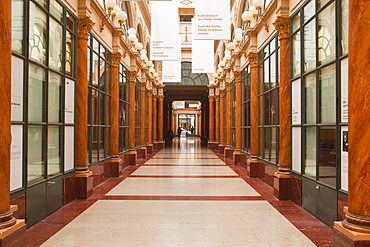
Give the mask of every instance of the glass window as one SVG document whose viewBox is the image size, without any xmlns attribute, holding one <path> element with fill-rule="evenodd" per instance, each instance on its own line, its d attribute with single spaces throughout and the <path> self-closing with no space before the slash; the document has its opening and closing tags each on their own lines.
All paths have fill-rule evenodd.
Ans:
<svg viewBox="0 0 370 247">
<path fill-rule="evenodd" d="M 348 4 L 349 6 L 348 0 L 342 0 L 341 3 L 341 43 L 341 47 L 342 55 L 348 53 L 348 10 Z"/>
<path fill-rule="evenodd" d="M 333 2 L 318 15 L 318 58 L 319 64 L 324 64 L 333 61 L 335 58 L 335 6 Z"/>
<path fill-rule="evenodd" d="M 335 68 L 335 64 L 320 70 L 319 75 L 320 97 L 320 123 L 336 123 L 336 87 Z"/>
<path fill-rule="evenodd" d="M 44 179 L 45 169 L 45 162 L 43 153 L 45 149 L 44 134 L 44 126 L 39 126 L 29 125 L 28 130 L 28 153 L 27 157 L 28 157 L 27 163 L 28 177 L 28 185 Z"/>
<path fill-rule="evenodd" d="M 49 67 L 59 71 L 62 71 L 62 62 L 63 56 L 62 58 L 63 50 L 63 26 L 58 23 L 52 19 L 50 19 L 50 25 L 49 46 Z"/>
<path fill-rule="evenodd" d="M 47 29 L 46 20 L 46 14 L 38 7 L 32 2 L 30 2 L 30 26 L 29 31 L 30 29 L 29 38 L 29 52 L 30 58 L 45 65 L 46 61 L 46 42 L 47 38 L 46 27 Z"/>
<path fill-rule="evenodd" d="M 59 21 L 63 21 L 63 7 L 55 0 L 50 0 L 50 13 Z"/>
<path fill-rule="evenodd" d="M 65 52 L 65 71 L 68 76 L 73 76 L 74 70 L 74 64 L 75 50 L 74 45 L 75 47 L 75 35 L 69 31 L 66 31 L 66 35 Z"/>
<path fill-rule="evenodd" d="M 48 150 L 48 154 L 47 152 L 48 158 L 48 177 L 53 176 L 59 174 L 61 171 L 61 154 L 60 150 L 61 140 L 61 127 L 57 126 L 49 126 L 48 129 Z"/>
<path fill-rule="evenodd" d="M 292 28 L 291 26 L 292 32 L 294 32 L 298 29 L 300 28 L 300 24 L 301 18 L 300 12 L 298 12 L 292 19 Z"/>
<path fill-rule="evenodd" d="M 315 1 L 310 1 L 304 8 L 303 13 L 304 11 L 304 22 L 305 22 L 311 18 L 315 13 L 316 9 L 315 8 Z"/>
<path fill-rule="evenodd" d="M 44 69 L 36 65 L 30 64 L 29 69 L 29 76 L 28 99 L 28 122 L 45 122 L 45 111 L 46 107 L 45 96 L 45 85 L 46 77 Z"/>
<path fill-rule="evenodd" d="M 304 66 L 305 72 L 313 70 L 316 68 L 316 37 L 315 24 L 315 20 L 312 20 L 311 22 L 307 24 L 304 28 Z"/>
<path fill-rule="evenodd" d="M 305 117 L 306 123 L 312 124 L 316 123 L 316 103 L 317 99 L 316 86 L 316 75 L 317 74 L 313 73 L 311 74 L 306 76 L 305 79 Z"/>
<path fill-rule="evenodd" d="M 293 77 L 299 76 L 301 73 L 301 37 L 300 32 L 297 32 L 292 38 L 292 69 Z"/>
<path fill-rule="evenodd" d="M 49 73 L 48 96 L 48 122 L 58 123 L 61 122 L 61 93 L 62 81 L 62 77 L 55 73 L 51 72 Z"/>
<path fill-rule="evenodd" d="M 305 147 L 304 166 L 304 174 L 313 178 L 316 178 L 316 127 L 309 127 L 305 128 Z"/>
<path fill-rule="evenodd" d="M 12 0 L 12 48 L 13 52 L 22 53 L 23 53 L 23 33 L 24 27 L 23 23 L 24 19 L 24 7 L 23 0 Z"/>
<path fill-rule="evenodd" d="M 319 169 L 319 181 L 323 182 L 336 188 L 336 131 L 336 127 L 321 127 L 319 130 L 319 151 L 318 155 Z"/>
</svg>

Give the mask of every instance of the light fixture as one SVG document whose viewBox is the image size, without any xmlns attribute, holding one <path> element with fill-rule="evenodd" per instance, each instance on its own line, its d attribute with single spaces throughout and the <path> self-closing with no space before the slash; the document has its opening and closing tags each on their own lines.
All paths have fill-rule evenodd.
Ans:
<svg viewBox="0 0 370 247">
<path fill-rule="evenodd" d="M 143 44 L 141 42 L 137 42 L 135 45 L 136 49 L 139 51 L 143 49 Z"/>
<path fill-rule="evenodd" d="M 217 79 L 218 78 L 218 74 L 216 73 L 214 73 L 213 76 L 214 79 Z"/>
<path fill-rule="evenodd" d="M 122 11 L 120 7 L 116 4 L 116 0 L 107 0 L 106 2 L 106 6 L 108 10 L 108 12 L 104 17 L 102 20 L 102 23 L 100 27 L 100 31 L 103 31 L 105 26 L 105 25 L 110 17 L 117 18 L 118 21 L 120 25 L 127 19 L 127 15 L 126 12 Z"/>
<path fill-rule="evenodd" d="M 128 38 L 131 44 L 133 45 L 135 42 L 137 38 L 135 34 L 129 34 L 129 37 Z"/>
<path fill-rule="evenodd" d="M 219 63 L 219 67 L 223 68 L 224 66 L 225 68 L 225 62 L 224 61 L 220 61 Z"/>
<path fill-rule="evenodd" d="M 136 35 L 136 30 L 133 28 L 129 28 L 127 32 L 130 34 L 132 34 Z"/>
<path fill-rule="evenodd" d="M 235 44 L 232 42 L 230 42 L 229 44 L 228 42 L 227 49 L 231 51 L 229 52 L 233 52 L 235 49 Z"/>
<path fill-rule="evenodd" d="M 244 11 L 242 15 L 242 18 L 243 22 L 246 22 L 244 23 L 249 24 L 253 19 L 252 13 L 251 12 L 247 10 L 248 11 Z"/>
<path fill-rule="evenodd" d="M 153 77 L 156 78 L 158 78 L 158 73 L 156 71 L 154 74 L 153 72 Z"/>
<path fill-rule="evenodd" d="M 149 62 L 148 61 L 148 58 L 146 54 L 141 54 L 140 59 L 145 63 Z"/>
<path fill-rule="evenodd" d="M 261 12 L 263 5 L 263 0 L 254 0 L 252 5 L 249 8 L 249 10 L 243 12 L 242 17 L 243 22 L 244 22 L 247 24 L 251 23 L 251 22 L 254 18 L 256 21 L 257 17 L 261 18 Z M 266 22 L 265 20 L 263 23 L 263 24 L 266 31 L 269 32 L 269 27 Z"/>
<path fill-rule="evenodd" d="M 150 60 L 146 62 L 146 66 L 149 68 L 153 66 L 152 60 L 151 62 Z"/>
<path fill-rule="evenodd" d="M 261 10 L 263 5 L 263 0 L 254 0 L 253 3 L 253 4 L 257 10 Z"/>
<path fill-rule="evenodd" d="M 223 74 L 221 73 L 223 72 L 221 68 L 218 68 L 217 73 L 219 75 Z"/>
<path fill-rule="evenodd" d="M 253 17 L 256 18 L 258 15 L 258 11 L 254 5 L 250 6 L 249 10 Z"/>
<path fill-rule="evenodd" d="M 153 74 L 155 73 L 155 70 L 152 66 L 149 70 L 150 73 Z"/>
<path fill-rule="evenodd" d="M 240 28 L 236 28 L 238 29 L 235 29 L 234 33 L 237 34 L 241 34 L 242 36 L 243 30 Z"/>
<path fill-rule="evenodd" d="M 141 55 L 145 54 L 146 56 L 147 52 L 146 49 L 142 49 L 140 52 Z"/>
<path fill-rule="evenodd" d="M 234 38 L 236 45 L 239 45 L 242 40 L 243 36 L 242 38 L 242 34 L 238 33 L 234 35 L 236 36 Z"/>
<path fill-rule="evenodd" d="M 224 58 L 226 61 L 227 62 L 229 62 L 231 59 L 231 55 L 230 54 L 226 54 Z"/>
<path fill-rule="evenodd" d="M 231 55 L 231 51 L 229 50 L 225 50 L 224 52 L 225 56 L 227 54 Z"/>
</svg>

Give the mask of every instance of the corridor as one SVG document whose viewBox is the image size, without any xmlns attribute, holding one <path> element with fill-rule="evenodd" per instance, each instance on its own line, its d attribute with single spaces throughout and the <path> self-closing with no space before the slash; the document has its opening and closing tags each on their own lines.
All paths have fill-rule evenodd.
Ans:
<svg viewBox="0 0 370 247">
<path fill-rule="evenodd" d="M 258 179 L 247 178 L 245 169 L 233 165 L 208 149 L 201 147 L 198 138 L 189 137 L 179 139 L 175 138 L 172 147 L 166 147 L 135 166 L 127 167 L 120 178 L 112 178 L 93 190 L 95 195 L 87 200 L 76 200 L 64 207 L 29 229 L 27 233 L 27 242 L 28 246 L 86 246 L 92 246 L 187 247 L 226 247 L 249 246 L 257 247 L 278 246 L 286 247 L 291 246 L 331 246 L 332 230 L 290 201 L 278 201 L 273 195 L 273 189 Z"/>
</svg>

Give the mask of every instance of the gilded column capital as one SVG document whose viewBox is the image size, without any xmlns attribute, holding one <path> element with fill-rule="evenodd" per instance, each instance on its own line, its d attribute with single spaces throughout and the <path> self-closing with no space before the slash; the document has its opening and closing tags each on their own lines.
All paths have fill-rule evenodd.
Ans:
<svg viewBox="0 0 370 247">
<path fill-rule="evenodd" d="M 248 53 L 247 57 L 251 67 L 257 67 L 258 65 L 258 58 L 257 53 L 251 52 L 253 53 Z"/>
<path fill-rule="evenodd" d="M 78 37 L 81 38 L 88 39 L 89 35 L 89 33 L 92 29 L 95 24 L 88 16 L 83 16 L 85 17 L 80 17 L 78 21 Z"/>
<path fill-rule="evenodd" d="M 215 100 L 215 96 L 208 96 L 209 102 L 214 102 Z"/>
<path fill-rule="evenodd" d="M 278 16 L 275 22 L 273 23 L 272 23 L 277 31 L 280 39 L 289 38 L 290 36 L 290 21 L 288 17 Z"/>
<path fill-rule="evenodd" d="M 159 95 L 157 96 L 158 100 L 158 101 L 163 102 L 164 101 L 164 97 L 166 96 L 163 95 Z"/>
<path fill-rule="evenodd" d="M 141 91 L 145 91 L 146 89 L 146 82 L 142 82 L 141 85 Z"/>
<path fill-rule="evenodd" d="M 114 52 L 112 55 L 112 66 L 115 67 L 119 67 L 120 62 L 122 57 L 122 54 L 119 52 Z"/>
</svg>

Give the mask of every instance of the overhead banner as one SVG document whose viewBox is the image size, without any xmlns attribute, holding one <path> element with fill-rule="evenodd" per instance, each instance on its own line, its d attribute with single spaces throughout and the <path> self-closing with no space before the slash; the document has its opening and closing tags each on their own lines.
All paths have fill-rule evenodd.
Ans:
<svg viewBox="0 0 370 247">
<path fill-rule="evenodd" d="M 177 40 L 178 32 L 178 1 L 156 1 L 151 4 L 151 41 L 152 39 L 150 52 L 151 50 L 150 59 L 152 60 L 173 61 L 179 59 L 178 54 L 178 49 L 179 49 Z"/>
<path fill-rule="evenodd" d="M 163 76 L 162 81 L 164 83 L 168 82 L 175 83 L 181 83 L 181 59 L 176 60 L 178 61 L 163 61 L 163 68 L 162 72 Z M 181 58 L 181 45 L 182 37 L 180 36 L 178 36 L 178 48 L 179 46 L 178 53 L 178 57 Z"/>
<path fill-rule="evenodd" d="M 214 40 L 197 40 L 193 38 L 192 43 L 192 73 L 214 73 Z M 193 33 L 195 28 L 195 22 L 193 17 L 192 21 Z"/>
<path fill-rule="evenodd" d="M 229 40 L 231 35 L 230 32 L 230 0 L 211 0 L 213 1 L 205 0 L 197 0 L 195 3 L 195 25 L 196 23 L 195 32 L 195 39 L 208 40 Z"/>
</svg>

